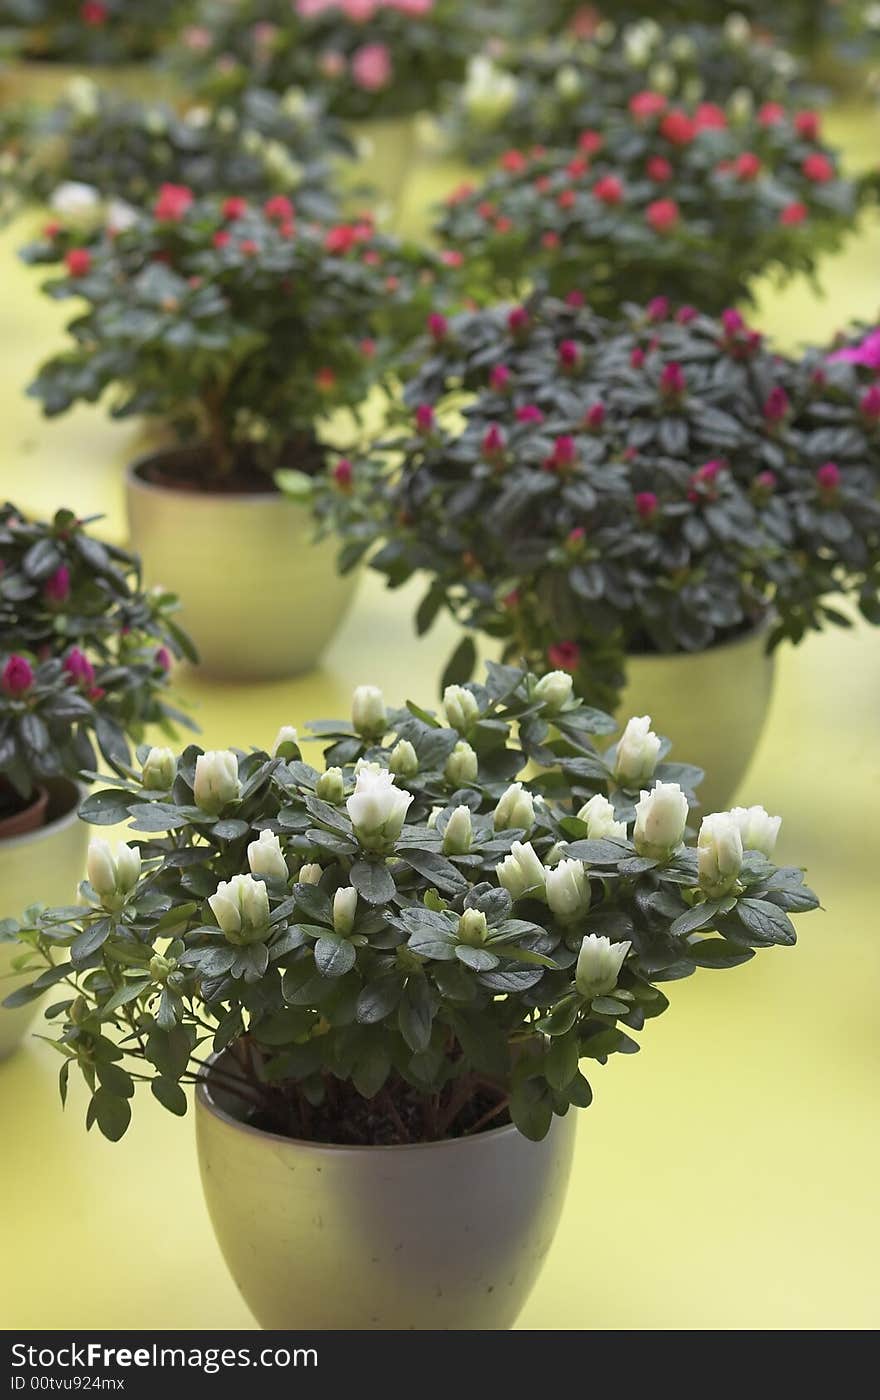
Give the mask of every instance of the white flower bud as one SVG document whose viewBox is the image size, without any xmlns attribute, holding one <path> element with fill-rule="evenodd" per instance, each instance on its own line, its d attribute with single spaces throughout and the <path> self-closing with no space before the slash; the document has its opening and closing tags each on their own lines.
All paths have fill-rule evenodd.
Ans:
<svg viewBox="0 0 880 1400">
<path fill-rule="evenodd" d="M 544 858 L 544 863 L 547 868 L 555 868 L 564 857 L 565 859 L 567 852 L 567 842 L 557 842 L 549 849 Z"/>
<path fill-rule="evenodd" d="M 207 751 L 197 757 L 194 784 L 194 796 L 196 804 L 207 813 L 217 816 L 228 803 L 238 800 L 240 795 L 240 783 L 238 775 L 238 759 L 233 751 Z"/>
<path fill-rule="evenodd" d="M 586 999 L 607 995 L 616 987 L 620 971 L 632 945 L 630 941 L 612 944 L 608 937 L 591 934 L 583 939 L 576 966 L 575 981 L 577 989 Z"/>
<path fill-rule="evenodd" d="M 334 805 L 340 804 L 344 797 L 345 786 L 343 770 L 338 767 L 330 767 L 319 778 L 316 785 L 316 793 L 319 798 Z"/>
<path fill-rule="evenodd" d="M 437 820 L 442 813 L 444 808 L 440 806 L 434 806 L 429 813 L 426 824 L 428 828 L 432 830 L 436 828 Z"/>
<path fill-rule="evenodd" d="M 100 100 L 99 89 L 93 80 L 83 75 L 78 75 L 69 81 L 64 91 L 64 97 L 73 108 L 77 115 L 84 118 L 90 118 L 96 116 L 100 109 Z"/>
<path fill-rule="evenodd" d="M 355 888 L 349 886 L 339 888 L 334 895 L 333 906 L 333 926 L 336 933 L 342 937 L 348 937 L 353 929 L 358 900 L 358 894 Z"/>
<path fill-rule="evenodd" d="M 727 105 L 731 120 L 737 123 L 744 123 L 750 120 L 754 111 L 754 99 L 750 90 L 745 87 L 739 87 L 732 92 Z"/>
<path fill-rule="evenodd" d="M 407 778 L 415 776 L 419 770 L 419 762 L 414 746 L 407 740 L 399 740 L 391 751 L 389 758 L 389 769 L 395 776 Z"/>
<path fill-rule="evenodd" d="M 769 858 L 773 855 L 781 826 L 782 817 L 771 817 L 761 805 L 748 808 L 736 807 L 729 814 L 738 826 L 744 850 L 757 851 Z"/>
<path fill-rule="evenodd" d="M 488 928 L 486 915 L 481 911 L 471 908 L 464 911 L 459 920 L 458 931 L 458 937 L 462 942 L 471 946 L 479 946 L 484 943 L 487 935 Z"/>
<path fill-rule="evenodd" d="M 272 757 L 287 756 L 284 750 L 290 748 L 299 749 L 298 732 L 294 726 L 284 725 L 279 728 L 272 747 Z"/>
<path fill-rule="evenodd" d="M 734 887 L 742 865 L 743 855 L 743 845 L 739 827 L 731 813 L 714 813 L 703 818 L 698 838 L 698 857 L 699 879 L 702 889 L 712 897 L 718 897 L 727 893 Z"/>
<path fill-rule="evenodd" d="M 530 843 L 514 842 L 510 854 L 496 866 L 496 874 L 500 883 L 511 895 L 515 901 L 529 895 L 544 898 L 546 871 L 540 859 Z"/>
<path fill-rule="evenodd" d="M 677 76 L 675 69 L 669 62 L 661 61 L 652 65 L 648 74 L 648 85 L 652 90 L 665 94 L 671 93 L 676 86 Z"/>
<path fill-rule="evenodd" d="M 459 805 L 450 816 L 443 837 L 442 850 L 445 855 L 463 855 L 469 853 L 472 843 L 473 835 L 471 811 L 467 806 Z"/>
<path fill-rule="evenodd" d="M 108 227 L 117 233 L 125 232 L 136 224 L 140 216 L 136 208 L 124 200 L 117 198 L 111 198 L 107 205 L 105 222 Z"/>
<path fill-rule="evenodd" d="M 380 739 L 387 729 L 387 714 L 382 693 L 377 687 L 366 685 L 356 688 L 353 695 L 352 708 L 353 725 L 357 734 L 369 739 Z"/>
<path fill-rule="evenodd" d="M 521 781 L 509 786 L 500 798 L 493 815 L 494 830 L 498 831 L 516 829 L 521 829 L 527 833 L 531 832 L 535 819 L 534 802 L 532 796 L 523 786 Z"/>
<path fill-rule="evenodd" d="M 633 67 L 640 68 L 647 66 L 653 51 L 662 36 L 662 32 L 656 22 L 650 19 L 644 19 L 627 26 L 622 33 L 625 60 Z"/>
<path fill-rule="evenodd" d="M 630 790 L 640 789 L 653 777 L 661 746 L 660 739 L 651 729 L 651 720 L 649 716 L 629 719 L 617 746 L 615 764 L 615 779 L 619 785 Z"/>
<path fill-rule="evenodd" d="M 688 33 L 680 33 L 674 35 L 668 46 L 670 54 L 676 62 L 683 63 L 691 62 L 697 57 L 698 51 L 697 46 L 693 38 Z"/>
<path fill-rule="evenodd" d="M 562 859 L 555 868 L 546 872 L 546 891 L 547 901 L 551 911 L 561 922 L 567 924 L 575 922 L 588 912 L 590 906 L 591 894 L 585 867 L 581 861 L 573 859 Z"/>
<path fill-rule="evenodd" d="M 516 80 L 511 74 L 500 69 L 487 57 L 479 55 L 470 60 L 465 84 L 462 89 L 462 100 L 466 111 L 471 118 L 485 128 L 491 128 L 501 123 L 515 103 L 518 89 Z"/>
<path fill-rule="evenodd" d="M 672 854 L 682 843 L 688 815 L 688 804 L 686 796 L 677 784 L 658 782 L 652 791 L 641 793 L 640 801 L 636 805 L 636 817 L 633 835 L 633 842 L 639 854 L 648 858 L 662 859 Z"/>
<path fill-rule="evenodd" d="M 607 838 L 627 840 L 627 826 L 625 822 L 617 820 L 612 803 L 603 794 L 595 794 L 577 813 L 578 819 L 586 823 L 588 828 L 588 839 L 594 840 Z"/>
<path fill-rule="evenodd" d="M 461 733 L 466 733 L 478 719 L 480 712 L 478 703 L 474 695 L 462 686 L 450 685 L 445 688 L 443 698 L 444 709 L 449 725 Z"/>
<path fill-rule="evenodd" d="M 141 857 L 138 849 L 125 843 L 114 848 L 104 839 L 96 838 L 91 840 L 88 850 L 87 867 L 88 880 L 106 910 L 113 912 L 121 910 L 138 884 L 141 872 Z"/>
<path fill-rule="evenodd" d="M 296 879 L 298 883 L 316 885 L 320 882 L 323 874 L 323 870 L 319 863 L 306 863 L 301 868 Z"/>
<path fill-rule="evenodd" d="M 230 943 L 240 946 L 261 940 L 267 932 L 270 913 L 267 888 L 263 883 L 254 879 L 250 874 L 238 874 L 227 882 L 220 882 L 214 895 L 209 898 L 208 902 L 220 928 Z"/>
<path fill-rule="evenodd" d="M 169 748 L 162 748 L 152 747 L 149 752 L 144 762 L 142 770 L 142 783 L 146 789 L 154 791 L 167 791 L 172 785 L 175 779 L 177 770 L 177 760 L 173 751 Z"/>
<path fill-rule="evenodd" d="M 95 187 L 80 181 L 64 181 L 49 196 L 49 205 L 52 211 L 68 219 L 77 219 L 94 214 L 100 203 L 100 195 Z"/>
<path fill-rule="evenodd" d="M 394 786 L 393 775 L 386 770 L 372 771 L 365 766 L 357 774 L 355 792 L 347 800 L 346 807 L 361 846 L 368 850 L 383 850 L 391 847 L 400 835 L 407 812 L 413 800 L 413 796 Z"/>
<path fill-rule="evenodd" d="M 750 42 L 752 31 L 751 25 L 748 20 L 743 14 L 736 12 L 726 16 L 723 27 L 725 38 L 734 47 L 744 47 Z"/>
<path fill-rule="evenodd" d="M 544 675 L 536 684 L 534 690 L 534 698 L 540 701 L 552 713 L 557 713 L 570 701 L 573 691 L 573 680 L 571 675 L 565 671 L 557 670 Z"/>
<path fill-rule="evenodd" d="M 215 118 L 217 128 L 224 134 L 230 134 L 236 130 L 238 126 L 238 117 L 236 113 L 232 108 L 226 107 L 222 107 L 217 110 Z"/>
<path fill-rule="evenodd" d="M 265 828 L 260 834 L 259 838 L 248 846 L 248 864 L 252 874 L 287 882 L 290 873 L 277 834 Z"/>
<path fill-rule="evenodd" d="M 579 97 L 583 89 L 583 84 L 581 76 L 574 64 L 564 64 L 557 72 L 555 78 L 555 88 L 560 97 L 565 101 L 573 101 Z"/>
<path fill-rule="evenodd" d="M 473 782 L 477 779 L 479 767 L 477 754 L 467 741 L 459 741 L 447 760 L 444 771 L 447 781 L 459 787 Z"/>
</svg>

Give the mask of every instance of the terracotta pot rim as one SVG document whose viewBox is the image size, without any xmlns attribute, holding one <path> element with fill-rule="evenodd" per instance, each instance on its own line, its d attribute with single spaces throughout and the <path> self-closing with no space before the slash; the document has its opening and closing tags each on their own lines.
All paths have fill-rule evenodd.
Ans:
<svg viewBox="0 0 880 1400">
<path fill-rule="evenodd" d="M 456 1148 L 467 1150 L 483 1140 L 496 1140 L 505 1135 L 522 1137 L 515 1125 L 511 1123 L 469 1137 L 449 1138 L 433 1142 L 386 1145 L 354 1145 L 325 1143 L 291 1138 L 256 1128 L 236 1118 L 218 1105 L 211 1095 L 210 1084 L 210 1071 L 229 1051 L 212 1054 L 206 1063 L 209 1072 L 197 1084 L 195 1094 L 198 1107 L 230 1127 L 252 1138 L 304 1150 L 321 1155 L 346 1156 L 361 1158 L 381 1154 L 410 1154 Z M 523 1137 L 523 1142 L 530 1141 Z"/>
<path fill-rule="evenodd" d="M 40 786 L 49 790 L 50 802 L 54 799 L 70 804 L 63 812 L 35 830 L 5 839 L 0 838 L 0 853 L 5 853 L 28 844 L 36 843 L 76 824 L 79 820 L 79 809 L 87 790 L 85 786 L 66 778 L 46 779 Z"/>
<path fill-rule="evenodd" d="M 683 650 L 663 652 L 656 651 L 626 652 L 626 664 L 636 663 L 667 662 L 679 660 L 694 660 L 748 646 L 769 630 L 771 615 L 769 610 L 757 622 L 736 637 L 713 643 L 705 648 L 693 651 Z"/>
<path fill-rule="evenodd" d="M 300 504 L 290 500 L 276 487 L 266 491 L 246 491 L 216 492 L 202 491 L 186 486 L 176 487 L 158 484 L 145 479 L 142 473 L 151 464 L 170 458 L 178 458 L 183 454 L 197 454 L 200 450 L 200 444 L 161 448 L 137 457 L 126 469 L 126 481 L 129 489 L 174 499 L 184 497 L 194 500 L 202 500 L 214 506 L 226 504 L 254 503 L 273 504 L 281 502 L 296 507 Z"/>
<path fill-rule="evenodd" d="M 44 826 L 44 816 L 48 808 L 50 793 L 44 784 L 38 782 L 33 789 L 33 794 L 26 806 L 0 819 L 0 842 L 4 843 L 21 835 L 33 834 Z M 31 825 L 29 819 L 34 814 L 37 818 L 36 825 Z M 8 830 L 12 833 L 8 836 L 4 833 Z M 23 822 L 21 829 L 15 829 Z"/>
</svg>

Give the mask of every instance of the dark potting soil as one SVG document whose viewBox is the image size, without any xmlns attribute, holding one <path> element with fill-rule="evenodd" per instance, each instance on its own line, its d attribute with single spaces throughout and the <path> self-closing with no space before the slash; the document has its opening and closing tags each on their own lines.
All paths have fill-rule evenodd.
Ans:
<svg viewBox="0 0 880 1400">
<path fill-rule="evenodd" d="M 350 1084 L 336 1083 L 335 1103 L 328 1097 L 317 1107 L 308 1106 L 302 1117 L 256 1109 L 248 1116 L 247 1123 L 255 1129 L 296 1140 L 345 1146 L 400 1146 L 433 1140 L 426 1117 L 424 1098 L 408 1085 L 395 1085 L 393 1101 L 390 1094 L 381 1094 L 370 1100 L 363 1099 Z M 512 1121 L 505 1101 L 502 1108 L 498 1094 L 489 1089 L 478 1089 L 461 1110 L 443 1138 L 455 1139 L 507 1125 Z"/>
<path fill-rule="evenodd" d="M 218 473 L 207 448 L 198 447 L 163 450 L 141 462 L 136 474 L 149 484 L 169 489 L 213 495 L 278 494 L 272 472 L 259 468 L 253 455 L 242 449 L 230 472 Z M 278 459 L 277 466 L 297 469 L 312 477 L 324 470 L 326 463 L 325 453 L 319 444 L 309 437 L 289 442 Z"/>
</svg>

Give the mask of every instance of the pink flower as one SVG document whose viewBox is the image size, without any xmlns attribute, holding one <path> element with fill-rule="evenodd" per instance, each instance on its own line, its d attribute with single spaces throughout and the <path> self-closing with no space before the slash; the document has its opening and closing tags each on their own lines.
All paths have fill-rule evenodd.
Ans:
<svg viewBox="0 0 880 1400">
<path fill-rule="evenodd" d="M 772 471 L 766 470 L 757 474 L 754 479 L 753 486 L 758 493 L 763 496 L 768 496 L 775 488 L 777 480 L 775 475 Z"/>
<path fill-rule="evenodd" d="M 544 422 L 544 415 L 541 409 L 537 405 L 531 404 L 527 404 L 517 408 L 515 415 L 517 421 L 526 424 L 538 424 Z"/>
<path fill-rule="evenodd" d="M 106 6 L 97 0 L 85 0 L 80 9 L 80 16 L 84 24 L 89 27 L 102 27 L 107 21 L 109 17 L 109 12 Z"/>
<path fill-rule="evenodd" d="M 423 434 L 431 432 L 434 426 L 435 418 L 434 408 L 428 404 L 421 404 L 417 406 L 415 413 L 415 420 L 418 431 Z"/>
<path fill-rule="evenodd" d="M 344 255 L 359 241 L 355 225 L 345 224 L 332 227 L 326 233 L 324 239 L 324 246 L 326 251 L 334 255 Z"/>
<path fill-rule="evenodd" d="M 760 107 L 758 114 L 758 119 L 760 124 L 766 127 L 777 125 L 785 119 L 785 110 L 783 106 L 776 102 L 767 102 Z"/>
<path fill-rule="evenodd" d="M 820 119 L 817 112 L 810 110 L 803 110 L 796 114 L 794 120 L 795 130 L 806 140 L 814 141 L 818 139 L 820 134 Z"/>
<path fill-rule="evenodd" d="M 582 544 L 586 536 L 586 530 L 582 527 L 575 527 L 569 532 L 566 542 L 569 547 L 576 549 Z"/>
<path fill-rule="evenodd" d="M 698 105 L 694 118 L 694 124 L 697 130 L 716 129 L 726 129 L 728 123 L 726 114 L 723 108 L 713 103 L 705 102 Z"/>
<path fill-rule="evenodd" d="M 61 604 L 67 601 L 70 595 L 70 572 L 68 566 L 62 565 L 49 577 L 44 586 L 44 595 L 49 602 Z"/>
<path fill-rule="evenodd" d="M 577 459 L 577 449 L 574 439 L 569 435 L 561 435 L 555 441 L 552 454 L 545 460 L 543 465 L 545 470 L 554 472 L 568 470 L 574 465 Z"/>
<path fill-rule="evenodd" d="M 172 661 L 171 655 L 166 647 L 161 646 L 154 652 L 154 663 L 159 670 L 166 674 L 171 671 Z M 93 691 L 93 698 L 97 698 L 94 693 Z"/>
<path fill-rule="evenodd" d="M 529 329 L 530 320 L 528 310 L 524 307 L 520 306 L 515 308 L 509 313 L 507 321 L 509 331 L 515 336 L 520 336 Z"/>
<path fill-rule="evenodd" d="M 483 437 L 481 447 L 483 456 L 493 462 L 503 455 L 506 445 L 504 433 L 498 424 L 490 424 Z"/>
<path fill-rule="evenodd" d="M 656 516 L 659 504 L 658 497 L 652 492 L 640 492 L 635 495 L 634 503 L 637 514 L 644 521 L 650 521 Z"/>
<path fill-rule="evenodd" d="M 733 172 L 740 181 L 747 182 L 755 180 L 761 171 L 761 160 L 754 152 L 742 152 L 733 163 Z"/>
<path fill-rule="evenodd" d="M 813 183 L 826 183 L 834 179 L 836 174 L 833 162 L 822 153 L 816 152 L 807 156 L 802 163 L 801 170 L 805 177 Z"/>
<path fill-rule="evenodd" d="M 204 26 L 190 26 L 183 31 L 183 43 L 193 52 L 207 52 L 213 47 L 213 40 L 211 31 Z"/>
<path fill-rule="evenodd" d="M 154 205 L 153 212 L 156 219 L 165 222 L 176 222 L 181 220 L 194 202 L 194 195 L 192 190 L 187 186 L 170 183 L 165 183 L 160 186 L 159 193 Z"/>
<path fill-rule="evenodd" d="M 91 690 L 95 680 L 95 673 L 92 664 L 79 648 L 74 647 L 69 652 L 63 663 L 63 669 L 74 683 L 87 690 Z"/>
<path fill-rule="evenodd" d="M 765 401 L 763 411 L 765 420 L 770 424 L 780 423 L 788 417 L 791 406 L 789 397 L 784 387 L 776 385 L 772 390 Z"/>
<path fill-rule="evenodd" d="M 549 646 L 547 654 L 551 667 L 572 673 L 576 671 L 580 662 L 580 648 L 575 641 L 562 641 Z"/>
<path fill-rule="evenodd" d="M 684 372 L 680 364 L 676 362 L 671 362 L 663 368 L 660 378 L 660 390 L 663 395 L 669 397 L 679 397 L 685 393 L 687 387 Z"/>
<path fill-rule="evenodd" d="M 380 0 L 341 0 L 341 7 L 346 17 L 354 23 L 368 23 L 382 6 Z"/>
<path fill-rule="evenodd" d="M 802 201 L 793 201 L 784 207 L 781 211 L 779 217 L 779 222 L 785 226 L 795 226 L 804 222 L 808 217 L 809 212 L 807 207 Z"/>
<path fill-rule="evenodd" d="M 733 337 L 745 328 L 745 322 L 743 317 L 740 312 L 732 308 L 723 311 L 721 315 L 721 321 L 725 331 L 728 336 Z"/>
<path fill-rule="evenodd" d="M 558 346 L 558 360 L 561 367 L 569 370 L 577 367 L 580 362 L 581 356 L 580 348 L 575 341 L 569 340 L 565 340 Z"/>
<path fill-rule="evenodd" d="M 635 347 L 630 354 L 630 366 L 635 369 L 639 369 L 643 367 L 645 359 L 645 351 L 640 347 Z"/>
<path fill-rule="evenodd" d="M 585 415 L 584 423 L 591 431 L 597 431 L 601 429 L 605 421 L 606 415 L 606 410 L 604 404 L 597 402 L 589 407 Z"/>
<path fill-rule="evenodd" d="M 653 230 L 660 234 L 666 234 L 672 231 L 680 221 L 680 210 L 676 201 L 669 199 L 662 199 L 653 202 L 648 205 L 645 213 L 646 221 Z"/>
<path fill-rule="evenodd" d="M 855 346 L 844 347 L 832 354 L 829 358 L 832 362 L 847 362 L 866 367 L 870 369 L 880 370 L 880 327 L 869 333 L 862 342 Z"/>
<path fill-rule="evenodd" d="M 352 76 L 356 85 L 363 90 L 371 92 L 380 91 L 388 86 L 392 80 L 393 70 L 390 51 L 386 45 L 381 43 L 370 43 L 360 48 L 353 54 L 351 64 Z"/>
<path fill-rule="evenodd" d="M 655 156 L 649 159 L 646 166 L 646 170 L 649 178 L 656 183 L 665 183 L 672 178 L 674 172 L 671 164 L 665 157 Z"/>
<path fill-rule="evenodd" d="M 214 233 L 212 240 L 213 246 L 219 250 L 229 245 L 231 241 L 231 235 L 228 230 L 219 230 Z"/>
<path fill-rule="evenodd" d="M 570 307 L 577 309 L 586 305 L 586 295 L 581 291 L 576 289 L 569 292 L 565 299 L 566 304 Z"/>
<path fill-rule="evenodd" d="M 505 152 L 500 158 L 499 163 L 502 169 L 513 174 L 521 173 L 527 168 L 527 159 L 521 151 L 516 149 L 512 149 Z"/>
<path fill-rule="evenodd" d="M 714 460 L 706 463 L 696 470 L 693 474 L 693 481 L 700 484 L 714 481 L 722 470 L 724 465 L 720 460 Z"/>
<path fill-rule="evenodd" d="M 265 215 L 272 220 L 286 223 L 294 218 L 295 212 L 293 204 L 286 196 L 279 194 L 269 198 L 263 206 Z"/>
<path fill-rule="evenodd" d="M 501 364 L 495 366 L 491 372 L 490 379 L 491 387 L 497 391 L 503 391 L 508 388 L 510 380 L 510 369 L 505 365 Z"/>
<path fill-rule="evenodd" d="M 222 214 L 225 219 L 232 221 L 239 219 L 247 212 L 248 206 L 247 200 L 241 197 L 232 196 L 223 201 Z"/>
<path fill-rule="evenodd" d="M 588 155 L 596 154 L 601 150 L 604 143 L 604 139 L 600 132 L 593 130 L 586 130 L 579 135 L 578 142 L 578 148 L 584 153 Z"/>
<path fill-rule="evenodd" d="M 601 202 L 610 206 L 617 206 L 623 201 L 623 186 L 621 180 L 613 175 L 606 175 L 599 179 L 593 187 L 593 194 Z"/>
<path fill-rule="evenodd" d="M 0 685 L 5 693 L 12 698 L 19 698 L 31 688 L 35 679 L 32 667 L 25 658 L 14 654 L 7 661 L 0 676 Z"/>
<path fill-rule="evenodd" d="M 696 127 L 693 121 L 682 111 L 677 109 L 669 112 L 662 120 L 659 127 L 661 135 L 672 144 L 678 146 L 685 146 L 692 143 L 696 134 Z"/>
<path fill-rule="evenodd" d="M 837 464 L 833 462 L 827 462 L 816 471 L 816 481 L 821 492 L 830 494 L 836 492 L 840 484 L 841 478 L 841 473 Z"/>
<path fill-rule="evenodd" d="M 880 422 L 880 385 L 875 384 L 868 389 L 860 400 L 860 412 L 864 418 L 873 423 Z"/>
<path fill-rule="evenodd" d="M 92 267 L 92 256 L 88 249 L 82 248 L 72 248 L 66 254 L 64 259 L 67 270 L 71 277 L 76 278 L 86 276 Z"/>
<path fill-rule="evenodd" d="M 646 309 L 646 313 L 648 321 L 653 323 L 665 321 L 669 315 L 670 307 L 669 299 L 665 296 L 661 295 L 653 298 L 647 305 Z"/>
<path fill-rule="evenodd" d="M 694 307 L 689 305 L 683 305 L 677 312 L 675 318 L 676 322 L 683 325 L 689 324 L 695 320 L 699 314 L 698 310 Z"/>
<path fill-rule="evenodd" d="M 667 100 L 661 93 L 645 90 L 634 95 L 629 102 L 629 111 L 636 120 L 646 121 L 658 116 L 666 110 Z"/>
</svg>

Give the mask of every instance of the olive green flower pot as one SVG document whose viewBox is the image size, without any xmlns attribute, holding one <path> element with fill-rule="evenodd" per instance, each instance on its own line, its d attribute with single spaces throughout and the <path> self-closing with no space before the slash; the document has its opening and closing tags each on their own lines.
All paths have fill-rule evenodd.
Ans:
<svg viewBox="0 0 880 1400">
<path fill-rule="evenodd" d="M 654 730 L 672 740 L 671 760 L 698 764 L 707 775 L 697 791 L 702 813 L 727 810 L 741 785 L 764 728 L 772 695 L 775 659 L 766 653 L 767 627 L 762 625 L 739 639 L 696 653 L 630 656 L 627 663 L 628 680 L 617 712 L 622 723 L 634 715 L 651 715 Z M 741 794 L 747 803 L 754 796 L 745 791 Z"/>
<path fill-rule="evenodd" d="M 146 584 L 165 588 L 179 595 L 182 606 L 178 619 L 193 639 L 204 672 L 220 679 L 261 681 L 290 677 L 313 669 L 341 623 L 355 591 L 357 574 L 339 575 L 336 565 L 339 544 L 331 538 L 315 542 L 315 521 L 309 508 L 273 492 L 215 494 L 154 484 L 142 475 L 144 465 L 161 461 L 166 454 L 157 454 L 130 468 L 127 480 L 127 505 L 131 546 L 142 558 Z M 180 460 L 180 450 L 166 455 Z"/>
<path fill-rule="evenodd" d="M 218 1241 L 234 1281 L 260 1325 L 265 1329 L 374 1330 L 498 1330 L 512 1327 L 537 1278 L 556 1231 L 566 1193 L 575 1141 L 575 1113 L 556 1119 L 546 1140 L 533 1144 L 511 1126 L 438 1143 L 396 1147 L 346 1147 L 294 1141 L 257 1130 L 243 1122 L 240 1104 L 209 1080 L 196 1090 L 196 1123 L 198 1151 L 205 1196 Z"/>
<path fill-rule="evenodd" d="M 89 835 L 89 827 L 79 820 L 77 813 L 82 794 L 74 783 L 62 779 L 47 782 L 49 801 L 45 824 L 33 831 L 0 841 L 0 919 L 19 918 L 30 905 L 37 903 L 60 906 L 75 902 L 79 883 L 84 876 Z M 13 1011 L 0 1006 L 0 1061 L 17 1047 L 37 1013 L 39 1002 L 32 1002 Z M 0 941 L 0 1003 L 19 986 L 33 978 L 11 976 L 13 961 L 25 951 L 19 943 Z"/>
<path fill-rule="evenodd" d="M 9 104 L 25 102 L 41 106 L 52 106 L 68 97 L 70 84 L 78 79 L 89 79 L 100 89 L 143 100 L 177 100 L 177 89 L 167 73 L 146 63 L 95 65 L 67 63 L 35 59 L 11 59 L 0 73 L 0 99 Z"/>
</svg>

